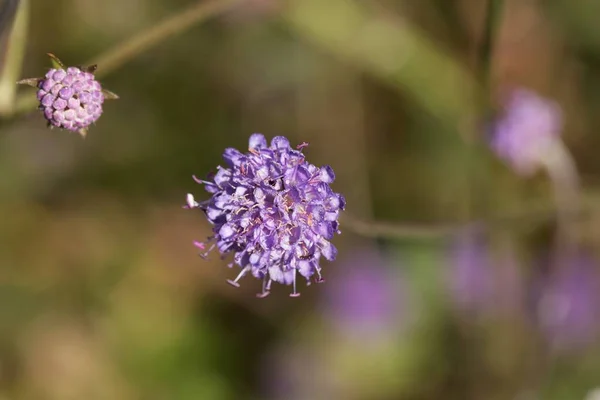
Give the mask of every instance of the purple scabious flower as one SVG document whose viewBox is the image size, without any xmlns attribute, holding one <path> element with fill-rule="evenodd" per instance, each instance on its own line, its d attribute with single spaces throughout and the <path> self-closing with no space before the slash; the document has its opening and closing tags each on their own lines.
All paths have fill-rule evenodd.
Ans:
<svg viewBox="0 0 600 400">
<path fill-rule="evenodd" d="M 539 96 L 535 93 L 526 89 L 516 89 L 510 96 L 505 105 L 505 111 L 503 117 L 497 121 L 492 128 L 491 147 L 499 157 L 505 161 L 518 173 L 525 176 L 531 176 L 538 168 L 548 148 L 559 138 L 563 123 L 561 110 L 557 103 Z"/>
<path fill-rule="evenodd" d="M 78 67 L 66 67 L 55 55 L 48 53 L 54 67 L 48 71 L 44 77 L 24 79 L 17 82 L 19 84 L 26 84 L 37 88 L 37 98 L 39 102 L 39 109 L 42 110 L 49 127 L 55 127 L 79 133 L 84 137 L 87 133 L 88 127 L 99 119 L 103 111 L 103 104 L 105 100 L 118 99 L 117 95 L 103 88 L 94 76 L 97 66 L 93 65 L 86 68 Z"/>
<path fill-rule="evenodd" d="M 330 261 L 335 260 L 337 249 L 330 241 L 338 230 L 338 219 L 340 211 L 345 209 L 345 200 L 343 196 L 332 191 L 330 185 L 336 176 L 330 166 L 317 167 L 307 162 L 302 151 L 304 143 L 292 149 L 288 140 L 283 136 L 274 137 L 269 147 L 263 134 L 254 134 L 250 136 L 248 153 L 243 153 L 233 148 L 226 149 L 223 156 L 228 167 L 218 167 L 217 173 L 209 181 L 198 180 L 212 196 L 209 200 L 199 203 L 188 193 L 187 207 L 202 209 L 213 226 L 214 235 L 208 239 L 215 242 L 202 256 L 206 256 L 216 245 L 222 255 L 233 253 L 233 262 L 242 269 L 236 279 L 227 281 L 238 288 L 240 278 L 250 273 L 254 278 L 263 279 L 263 288 L 258 297 L 264 297 L 269 294 L 272 282 L 293 285 L 292 297 L 297 297 L 296 280 L 298 272 L 310 283 L 310 278 L 316 275 L 316 282 L 322 282 L 320 262 L 321 256 Z M 196 242 L 196 246 L 205 251 L 206 243 Z"/>
<path fill-rule="evenodd" d="M 43 112 L 46 120 L 53 126 L 75 132 L 88 127 L 101 116 L 104 97 L 101 86 L 92 73 L 83 71 L 76 67 L 69 67 L 65 69 L 50 69 L 38 85 L 37 97 L 40 102 L 40 108 Z"/>
</svg>

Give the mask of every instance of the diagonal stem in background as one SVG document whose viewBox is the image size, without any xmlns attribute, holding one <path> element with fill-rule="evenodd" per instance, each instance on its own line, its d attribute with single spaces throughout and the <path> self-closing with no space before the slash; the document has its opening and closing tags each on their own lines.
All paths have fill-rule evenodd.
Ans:
<svg viewBox="0 0 600 400">
<path fill-rule="evenodd" d="M 182 33 L 196 24 L 227 11 L 246 0 L 210 0 L 208 1 L 200 1 L 190 7 L 135 35 L 91 60 L 88 65 L 98 64 L 99 68 L 95 76 L 101 77 L 109 74 L 144 52 L 173 36 Z M 18 98 L 14 110 L 15 114 L 22 114 L 35 109 L 37 102 L 36 96 L 30 93 Z"/>
<path fill-rule="evenodd" d="M 138 55 L 144 52 L 171 37 L 181 33 L 198 23 L 229 10 L 234 6 L 245 0 L 212 0 L 208 1 L 201 1 L 194 5 L 172 16 L 110 49 L 106 52 L 96 57 L 87 64 L 92 65 L 97 64 L 99 69 L 96 75 L 101 77 L 117 69 Z"/>
</svg>

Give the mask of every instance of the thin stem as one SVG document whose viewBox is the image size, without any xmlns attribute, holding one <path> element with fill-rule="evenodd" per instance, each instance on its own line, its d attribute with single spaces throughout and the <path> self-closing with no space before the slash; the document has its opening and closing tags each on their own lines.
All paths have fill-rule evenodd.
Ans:
<svg viewBox="0 0 600 400">
<path fill-rule="evenodd" d="M 358 235 L 366 237 L 375 238 L 402 239 L 434 239 L 446 236 L 458 230 L 459 224 L 449 225 L 439 225 L 397 224 L 392 222 L 370 221 L 358 219 L 352 216 L 344 215 L 342 218 L 342 229 L 346 229 Z"/>
<path fill-rule="evenodd" d="M 477 53 L 477 66 L 481 88 L 483 95 L 479 117 L 483 121 L 477 123 L 472 136 L 473 144 L 482 143 L 481 127 L 487 124 L 490 117 L 493 113 L 492 104 L 492 95 L 493 87 L 491 82 L 494 53 L 498 29 L 500 24 L 503 0 L 486 0 L 482 42 Z M 480 157 L 477 149 L 471 145 L 464 162 L 466 170 L 464 175 L 470 178 L 467 183 L 466 197 L 465 202 L 470 213 L 483 211 L 484 207 L 489 203 L 483 194 L 490 192 L 484 188 L 489 184 L 489 176 L 486 176 L 487 169 L 482 167 L 481 163 L 485 162 Z"/>
<path fill-rule="evenodd" d="M 28 27 L 30 2 L 29 0 L 21 0 L 16 15 L 8 40 L 6 56 L 4 66 L 0 74 L 0 117 L 9 115 L 13 112 L 17 87 L 15 83 L 18 80 L 21 70 L 25 53 Z M 13 3 L 15 2 L 8 2 L 8 6 Z M 8 13 L 11 10 L 4 10 Z M 0 19 L 5 18 L 0 15 Z"/>
<path fill-rule="evenodd" d="M 484 26 L 483 40 L 481 44 L 478 60 L 481 74 L 481 79 L 486 93 L 491 92 L 491 87 L 490 83 L 495 40 L 499 24 L 503 4 L 503 0 L 487 0 L 486 11 Z"/>
<path fill-rule="evenodd" d="M 198 23 L 229 10 L 235 5 L 242 2 L 244 0 L 213 0 L 209 1 L 201 1 L 187 9 L 182 11 L 138 34 L 96 57 L 87 64 L 90 65 L 97 64 L 99 68 L 96 75 L 101 77 L 117 69 L 138 55 L 144 52 L 171 37 L 181 33 Z"/>
<path fill-rule="evenodd" d="M 552 183 L 554 194 L 554 198 L 556 205 L 557 229 L 557 255 L 560 262 L 572 255 L 577 245 L 577 228 L 573 223 L 572 216 L 580 210 L 579 179 L 576 166 L 571 154 L 563 142 L 559 140 L 549 150 L 547 156 L 543 158 L 544 166 Z"/>
<path fill-rule="evenodd" d="M 476 220 L 464 223 L 420 224 L 410 224 L 363 220 L 347 215 L 342 216 L 342 228 L 362 236 L 374 238 L 399 239 L 437 239 L 444 238 L 471 228 L 479 226 L 488 226 L 492 229 L 504 229 L 511 230 L 529 226 L 533 224 L 542 223 L 556 218 L 557 212 L 557 205 L 544 203 L 533 206 L 530 204 L 522 210 L 508 214 L 500 215 L 486 219 Z M 584 217 L 589 209 L 594 208 L 598 201 L 598 194 L 589 194 L 586 204 L 590 207 L 581 206 L 562 210 L 562 218 L 572 226 L 574 222 Z"/>
<path fill-rule="evenodd" d="M 186 9 L 143 31 L 119 44 L 91 60 L 88 65 L 98 64 L 98 70 L 95 75 L 99 77 L 105 76 L 114 71 L 139 55 L 169 38 L 185 31 L 198 23 L 227 11 L 244 0 L 211 0 L 209 1 L 201 1 Z M 36 107 L 37 99 L 30 93 L 18 99 L 16 106 L 15 113 L 21 113 L 28 112 Z"/>
</svg>

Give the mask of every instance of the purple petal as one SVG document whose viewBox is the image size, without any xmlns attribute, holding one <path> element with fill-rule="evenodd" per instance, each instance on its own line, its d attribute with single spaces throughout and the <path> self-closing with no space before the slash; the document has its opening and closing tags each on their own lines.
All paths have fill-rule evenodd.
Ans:
<svg viewBox="0 0 600 400">
<path fill-rule="evenodd" d="M 259 133 L 255 133 L 250 136 L 249 143 L 249 149 L 253 149 L 251 150 L 267 147 L 267 143 L 266 139 L 264 135 Z"/>
<path fill-rule="evenodd" d="M 219 232 L 219 236 L 223 239 L 229 239 L 234 236 L 236 232 L 234 228 L 231 224 L 225 224 L 220 228 Z"/>
<path fill-rule="evenodd" d="M 236 149 L 232 148 L 227 148 L 224 152 L 223 157 L 229 166 L 233 168 L 234 167 L 239 165 L 240 160 L 244 157 L 243 154 Z"/>
<path fill-rule="evenodd" d="M 282 136 L 277 136 L 272 139 L 271 143 L 271 147 L 277 149 L 290 149 L 290 143 L 288 139 Z"/>
<path fill-rule="evenodd" d="M 319 176 L 322 182 L 328 183 L 332 183 L 335 179 L 335 174 L 333 170 L 330 166 L 324 166 L 320 169 L 319 173 Z"/>
<path fill-rule="evenodd" d="M 326 240 L 321 240 L 320 243 L 320 248 L 323 256 L 329 261 L 334 261 L 337 255 L 337 248 L 330 242 Z"/>
</svg>

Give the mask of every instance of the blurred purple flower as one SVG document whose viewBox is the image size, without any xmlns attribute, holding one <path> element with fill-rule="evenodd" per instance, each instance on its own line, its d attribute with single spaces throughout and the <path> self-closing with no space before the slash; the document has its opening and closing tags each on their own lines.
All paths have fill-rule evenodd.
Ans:
<svg viewBox="0 0 600 400">
<path fill-rule="evenodd" d="M 493 299 L 494 286 L 493 273 L 486 246 L 481 237 L 473 233 L 467 233 L 458 237 L 455 243 L 452 244 L 450 251 L 450 267 L 447 272 L 450 293 L 455 303 L 461 308 L 468 310 L 475 311 L 484 308 L 488 308 Z"/>
<path fill-rule="evenodd" d="M 313 341 L 288 341 L 278 344 L 262 355 L 260 380 L 262 381 L 263 391 L 261 398 L 268 399 L 302 400 L 307 399 L 334 399 L 339 397 L 335 382 L 335 371 L 327 365 L 326 359 L 332 360 L 329 353 L 331 346 L 325 349 L 320 348 L 320 344 Z"/>
<path fill-rule="evenodd" d="M 558 269 L 555 274 L 548 277 L 542 281 L 538 306 L 538 317 L 541 328 L 553 347 L 561 349 L 575 348 L 586 344 L 593 340 L 600 331 L 600 277 L 597 264 L 587 257 L 581 256 Z"/>
<path fill-rule="evenodd" d="M 502 118 L 495 122 L 492 130 L 491 147 L 501 159 L 505 160 L 517 173 L 528 176 L 536 172 L 547 148 L 559 138 L 563 123 L 561 110 L 556 102 L 542 98 L 528 89 L 516 89 L 510 96 L 505 106 L 505 112 Z"/>
<path fill-rule="evenodd" d="M 291 296 L 298 296 L 296 285 L 297 272 L 309 282 L 312 276 L 316 275 L 316 282 L 322 282 L 320 260 L 321 256 L 330 261 L 336 259 L 337 249 L 330 241 L 339 230 L 338 218 L 340 211 L 345 208 L 345 198 L 340 194 L 334 193 L 330 187 L 336 176 L 330 166 L 317 167 L 307 162 L 302 151 L 306 144 L 302 144 L 295 149 L 291 148 L 288 139 L 282 136 L 274 137 L 269 146 L 263 134 L 254 134 L 250 136 L 248 154 L 232 148 L 226 149 L 223 156 L 228 167 L 219 167 L 217 173 L 207 181 L 199 181 L 212 196 L 209 200 L 198 204 L 190 193 L 187 197 L 187 207 L 202 209 L 213 226 L 214 236 L 208 239 L 215 242 L 203 255 L 205 256 L 216 246 L 222 255 L 233 253 L 234 263 L 243 268 L 238 277 L 227 282 L 237 287 L 240 279 L 248 273 L 263 281 L 262 298 L 269 294 L 272 282 L 294 286 Z M 196 247 L 204 249 L 205 243 L 195 242 Z"/>
<path fill-rule="evenodd" d="M 406 323 L 407 318 L 407 286 L 397 268 L 375 251 L 363 250 L 356 252 L 338 266 L 336 272 L 338 276 L 328 285 L 325 295 L 325 311 L 328 318 L 339 330 L 349 335 L 356 335 L 371 338 L 385 332 L 396 332 L 401 325 Z"/>
<path fill-rule="evenodd" d="M 523 305 L 523 280 L 512 253 L 504 252 L 501 259 L 493 259 L 483 236 L 476 232 L 468 232 L 459 236 L 451 246 L 449 253 L 450 265 L 446 272 L 448 286 L 452 300 L 458 308 L 468 312 L 493 312 L 493 313 L 518 311 Z"/>
</svg>

